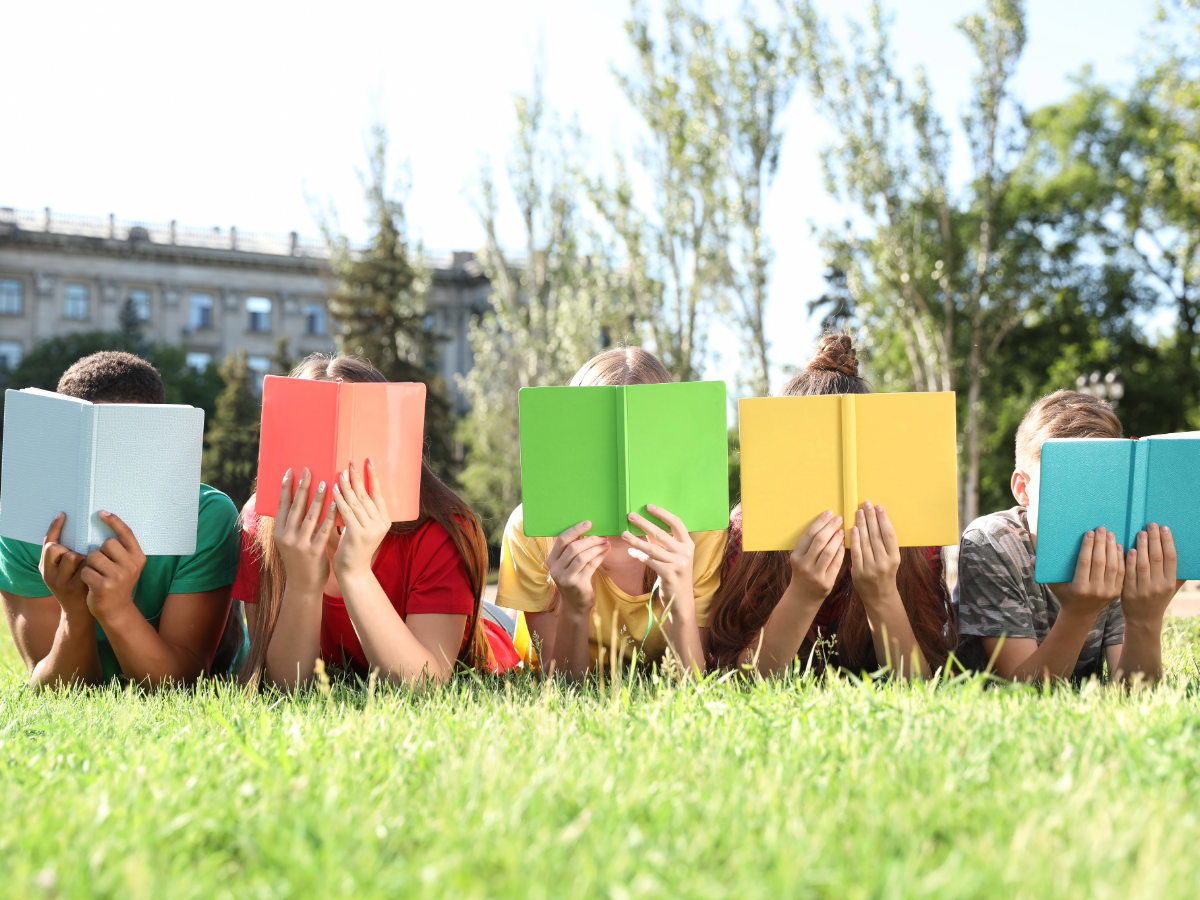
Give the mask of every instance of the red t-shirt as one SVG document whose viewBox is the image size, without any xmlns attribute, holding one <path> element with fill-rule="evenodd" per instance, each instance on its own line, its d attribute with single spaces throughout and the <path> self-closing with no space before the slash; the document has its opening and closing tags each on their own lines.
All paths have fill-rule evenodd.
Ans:
<svg viewBox="0 0 1200 900">
<path fill-rule="evenodd" d="M 441 614 L 470 616 L 474 610 L 474 598 L 465 563 L 448 532 L 435 520 L 428 520 L 408 534 L 386 534 L 371 569 L 398 614 L 405 620 L 411 614 Z M 342 598 L 323 594 L 320 653 L 325 661 L 366 671 L 368 662 Z M 254 496 L 243 510 L 243 531 L 240 564 L 232 592 L 233 598 L 252 603 L 257 601 L 262 565 L 254 540 L 258 523 Z M 485 621 L 484 625 L 493 653 L 492 671 L 503 671 L 514 666 L 517 658 L 507 634 Z M 464 634 L 464 645 L 469 635 Z"/>
</svg>

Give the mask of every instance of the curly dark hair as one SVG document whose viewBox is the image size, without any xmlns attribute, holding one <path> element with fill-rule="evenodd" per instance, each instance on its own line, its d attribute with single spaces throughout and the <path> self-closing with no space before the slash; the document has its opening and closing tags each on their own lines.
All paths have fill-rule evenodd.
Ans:
<svg viewBox="0 0 1200 900">
<path fill-rule="evenodd" d="M 57 387 L 58 393 L 93 402 L 165 404 L 165 389 L 159 372 L 148 362 L 130 353 L 118 351 L 102 351 L 77 360 L 61 377 Z"/>
</svg>

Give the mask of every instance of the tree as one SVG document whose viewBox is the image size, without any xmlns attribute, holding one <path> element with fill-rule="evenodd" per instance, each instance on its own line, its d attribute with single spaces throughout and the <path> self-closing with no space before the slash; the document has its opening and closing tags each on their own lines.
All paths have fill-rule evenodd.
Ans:
<svg viewBox="0 0 1200 900">
<path fill-rule="evenodd" d="M 961 123 L 973 156 L 970 183 L 957 193 L 950 184 L 949 136 L 934 107 L 925 73 L 918 68 L 912 92 L 894 70 L 886 20 L 878 3 L 871 6 L 869 30 L 851 22 L 849 55 L 841 49 L 808 1 L 787 3 L 795 22 L 795 49 L 804 61 L 813 98 L 839 134 L 822 156 L 829 191 L 855 208 L 842 227 L 824 230 L 822 241 L 831 269 L 843 275 L 856 320 L 864 326 L 874 374 L 896 389 L 959 391 L 961 441 L 966 458 L 961 477 L 960 516 L 964 524 L 978 515 L 980 461 L 988 424 L 982 399 L 991 361 L 1011 331 L 1047 291 L 1040 221 L 1012 197 L 1012 182 L 1025 153 L 1022 111 L 1007 90 L 1025 43 L 1023 8 L 1019 0 L 986 0 L 984 11 L 958 23 L 978 59 L 971 101 Z"/>
<path fill-rule="evenodd" d="M 261 403 L 254 394 L 244 351 L 228 356 L 220 371 L 225 386 L 217 400 L 215 415 L 208 421 L 202 467 L 204 482 L 228 494 L 240 508 L 254 491 L 257 469 L 261 411 Z"/>
<path fill-rule="evenodd" d="M 583 215 L 584 184 L 573 150 L 574 131 L 548 124 L 538 78 L 531 94 L 516 97 L 517 131 L 508 170 L 524 229 L 524 259 L 512 259 L 501 249 L 497 234 L 498 200 L 487 168 L 481 176 L 479 213 L 487 238 L 480 259 L 492 285 L 491 311 L 471 325 L 470 340 L 475 361 L 471 370 L 458 384 L 471 406 L 458 431 L 467 449 L 466 464 L 460 477 L 465 493 L 481 516 L 493 541 L 498 541 L 510 512 L 520 501 L 519 430 L 516 397 L 522 387 L 565 384 L 593 354 L 617 341 L 638 342 L 639 324 L 632 299 L 631 274 L 618 272 L 610 253 Z"/>
<path fill-rule="evenodd" d="M 600 179 L 592 184 L 592 198 L 621 243 L 628 267 L 638 273 L 631 281 L 639 315 L 656 352 L 677 381 L 695 380 L 702 374 L 708 324 L 726 284 L 726 239 L 731 198 L 726 174 L 729 143 L 716 110 L 713 61 L 718 53 L 714 27 L 675 0 L 670 0 L 665 11 L 666 39 L 661 46 L 653 39 L 648 11 L 640 0 L 633 0 L 626 29 L 639 61 L 636 75 L 617 74 L 619 85 L 648 128 L 651 140 L 637 154 L 654 188 L 648 215 L 639 208 L 626 162 L 618 156 L 616 178 L 611 185 Z"/>
<path fill-rule="evenodd" d="M 339 285 L 329 300 L 328 310 L 339 326 L 335 339 L 339 352 L 365 358 L 390 381 L 424 382 L 427 387 L 426 412 L 426 451 L 430 464 L 444 478 L 452 481 L 458 466 L 453 442 L 454 416 L 444 383 L 438 374 L 438 337 L 428 317 L 425 300 L 430 284 L 430 273 L 423 263 L 421 245 L 412 246 L 407 237 L 403 202 L 392 196 L 388 185 L 387 136 L 383 127 L 377 124 L 372 131 L 373 145 L 366 174 L 359 174 L 368 206 L 369 243 L 363 250 L 355 250 L 338 230 L 333 215 L 324 215 L 321 226 L 331 253 L 331 267 Z"/>
</svg>

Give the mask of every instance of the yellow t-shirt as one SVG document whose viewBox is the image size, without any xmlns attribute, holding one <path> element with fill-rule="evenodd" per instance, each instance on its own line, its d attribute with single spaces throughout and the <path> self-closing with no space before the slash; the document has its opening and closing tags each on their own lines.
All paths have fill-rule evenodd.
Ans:
<svg viewBox="0 0 1200 900">
<path fill-rule="evenodd" d="M 663 606 L 658 581 L 649 594 L 629 595 L 616 586 L 602 569 L 597 569 L 592 581 L 595 597 L 594 611 L 599 616 L 600 628 L 598 635 L 595 614 L 589 627 L 589 650 L 592 666 L 598 662 L 601 643 L 607 648 L 612 642 L 613 618 L 616 614 L 617 641 L 623 662 L 629 662 L 636 649 L 639 661 L 657 662 L 662 659 L 667 643 L 662 620 Z M 523 506 L 518 506 L 509 518 L 503 538 L 496 605 L 523 612 L 541 612 L 553 607 L 555 591 L 546 561 L 555 539 L 551 537 L 527 537 L 523 530 Z M 699 627 L 707 626 L 709 606 L 719 586 L 721 565 L 726 539 L 726 531 L 692 533 L 695 546 L 693 569 L 695 602 Z M 518 650 L 528 664 L 537 664 L 529 645 L 528 629 L 522 615 L 518 625 Z"/>
</svg>

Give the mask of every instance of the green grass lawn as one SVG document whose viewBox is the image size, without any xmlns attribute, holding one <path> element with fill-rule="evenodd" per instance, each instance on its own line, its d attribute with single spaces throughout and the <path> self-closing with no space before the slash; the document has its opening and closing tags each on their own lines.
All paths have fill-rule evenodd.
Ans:
<svg viewBox="0 0 1200 900">
<path fill-rule="evenodd" d="M 425 696 L 341 687 L 292 699 L 219 687 L 151 696 L 115 690 L 32 696 L 7 636 L 0 655 L 0 894 L 10 897 L 678 897 L 1200 897 L 1200 747 L 1200 621 L 1175 619 L 1168 632 L 1171 681 L 1159 690 L 1131 694 L 1091 684 L 1080 690 L 984 689 L 980 680 L 932 687 L 798 679 L 744 687 L 712 680 L 699 686 L 639 683 L 583 692 L 521 678 L 486 685 L 467 680 Z"/>
</svg>

